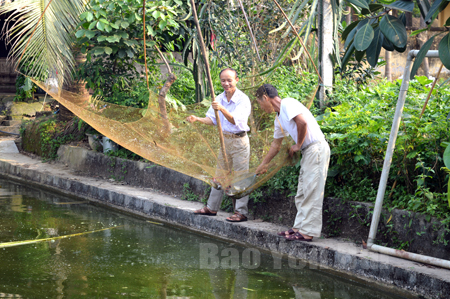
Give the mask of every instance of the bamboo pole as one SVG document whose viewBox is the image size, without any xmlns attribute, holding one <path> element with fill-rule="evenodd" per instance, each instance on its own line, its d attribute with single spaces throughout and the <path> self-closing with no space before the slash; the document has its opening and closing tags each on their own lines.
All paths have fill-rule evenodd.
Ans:
<svg viewBox="0 0 450 299">
<path fill-rule="evenodd" d="M 0 243 L 0 248 L 4 248 L 17 246 L 31 244 L 42 242 L 55 240 L 67 238 L 70 238 L 87 234 L 108 230 L 115 228 L 122 227 L 123 225 L 119 226 L 118 226 L 100 229 L 98 230 L 90 231 L 68 235 L 61 236 L 48 238 L 31 240 L 23 241 L 16 241 L 12 242 Z"/>
<path fill-rule="evenodd" d="M 196 26 L 203 57 L 206 65 L 206 71 L 209 85 L 211 92 L 212 101 L 215 101 L 215 96 L 214 89 L 210 72 L 209 62 L 206 53 L 206 48 L 204 43 L 202 34 L 198 18 L 195 4 L 194 0 L 190 0 L 192 7 L 193 15 Z M 228 170 L 228 160 L 226 154 L 223 134 L 218 111 L 214 109 L 216 118 L 217 126 L 219 133 L 219 137 L 224 160 L 225 164 L 225 170 Z"/>
</svg>

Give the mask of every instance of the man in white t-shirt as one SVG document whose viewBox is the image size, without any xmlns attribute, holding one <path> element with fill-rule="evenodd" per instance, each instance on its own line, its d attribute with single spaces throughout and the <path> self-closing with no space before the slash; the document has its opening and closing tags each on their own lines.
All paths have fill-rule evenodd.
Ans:
<svg viewBox="0 0 450 299">
<path fill-rule="evenodd" d="M 274 138 L 268 153 L 256 170 L 257 175 L 266 172 L 270 161 L 276 156 L 280 149 L 284 137 L 290 135 L 296 143 L 289 150 L 289 155 L 293 156 L 296 151 L 302 151 L 301 166 L 297 193 L 295 199 L 297 214 L 293 228 L 277 234 L 289 240 L 305 241 L 310 242 L 315 237 L 320 237 L 322 226 L 322 209 L 325 185 L 330 157 L 330 148 L 316 120 L 309 110 L 298 101 L 292 98 L 281 99 L 275 87 L 269 84 L 263 84 L 256 92 L 257 101 L 262 109 L 268 113 L 276 112 Z"/>
<path fill-rule="evenodd" d="M 207 125 L 217 125 L 214 109 L 219 110 L 219 116 L 222 127 L 224 138 L 225 149 L 229 165 L 226 167 L 223 157 L 222 148 L 218 156 L 219 160 L 219 167 L 222 169 L 232 169 L 237 172 L 242 171 L 246 171 L 249 169 L 250 153 L 250 145 L 247 133 L 250 129 L 248 125 L 248 119 L 251 112 L 251 103 L 247 95 L 236 87 L 239 80 L 237 73 L 233 68 L 227 68 L 221 71 L 219 75 L 224 92 L 217 96 L 216 100 L 212 104 L 204 118 L 202 118 L 192 115 L 187 118 L 187 121 L 193 123 L 197 121 Z M 212 188 L 208 201 L 206 206 L 201 209 L 194 211 L 194 214 L 199 215 L 216 216 L 221 204 L 225 191 Z M 234 208 L 234 214 L 225 219 L 230 222 L 238 222 L 247 221 L 249 196 L 247 196 L 237 199 Z"/>
</svg>

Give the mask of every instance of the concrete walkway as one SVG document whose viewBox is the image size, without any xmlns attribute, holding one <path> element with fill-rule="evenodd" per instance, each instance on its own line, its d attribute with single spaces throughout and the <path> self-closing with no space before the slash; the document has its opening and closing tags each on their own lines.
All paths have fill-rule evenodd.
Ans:
<svg viewBox="0 0 450 299">
<path fill-rule="evenodd" d="M 178 199 L 149 189 L 132 187 L 107 180 L 77 175 L 70 170 L 68 166 L 60 163 L 48 164 L 18 153 L 11 153 L 10 139 L 0 139 L 0 149 L 7 148 L 5 152 L 0 152 L 0 177 L 51 190 L 101 203 L 131 213 L 165 222 L 182 228 L 199 232 L 230 241 L 236 242 L 274 253 L 281 254 L 307 262 L 306 266 L 315 269 L 331 269 L 358 279 L 378 283 L 408 297 L 414 294 L 429 298 L 447 298 L 450 293 L 450 271 L 368 251 L 352 243 L 334 239 L 316 239 L 311 243 L 287 241 L 276 236 L 276 232 L 287 229 L 267 222 L 251 221 L 235 224 L 224 221 L 229 214 L 220 211 L 216 217 L 198 216 L 192 214 L 194 210 L 200 208 L 203 204 Z"/>
</svg>

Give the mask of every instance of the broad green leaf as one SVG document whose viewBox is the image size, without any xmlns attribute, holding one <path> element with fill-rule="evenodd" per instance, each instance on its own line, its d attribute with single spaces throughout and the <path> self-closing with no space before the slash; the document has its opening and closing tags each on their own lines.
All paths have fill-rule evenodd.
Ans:
<svg viewBox="0 0 450 299">
<path fill-rule="evenodd" d="M 152 27 L 148 26 L 147 29 L 148 34 L 151 36 L 155 36 L 156 34 L 153 29 Z"/>
<path fill-rule="evenodd" d="M 373 12 L 374 12 L 383 8 L 384 6 L 381 4 L 369 4 L 369 9 L 362 8 L 364 9 L 361 10 L 361 14 L 365 15 L 370 13 Z"/>
<path fill-rule="evenodd" d="M 89 26 L 88 29 L 91 30 L 95 28 L 96 26 L 96 22 L 92 22 Z"/>
<path fill-rule="evenodd" d="M 361 27 L 365 26 L 370 21 L 367 19 L 365 19 L 361 21 L 356 25 L 356 27 L 351 30 L 346 39 L 344 46 L 344 48 L 348 48 L 348 47 L 353 40 L 355 35 Z"/>
<path fill-rule="evenodd" d="M 79 17 L 81 21 L 82 20 L 86 19 L 88 12 L 86 12 L 82 13 Z"/>
<path fill-rule="evenodd" d="M 119 50 L 118 54 L 119 58 L 123 58 L 127 55 L 126 54 L 125 50 Z"/>
<path fill-rule="evenodd" d="M 134 57 L 134 53 L 131 49 L 127 49 L 126 52 L 129 58 L 133 58 Z"/>
<path fill-rule="evenodd" d="M 105 31 L 109 33 L 112 31 L 112 27 L 111 26 L 107 24 L 106 26 L 105 24 Z"/>
<path fill-rule="evenodd" d="M 342 60 L 342 64 L 341 71 L 345 69 L 345 67 L 349 60 L 355 50 L 355 48 L 353 44 L 351 44 L 344 55 L 344 56 Z"/>
<path fill-rule="evenodd" d="M 368 22 L 367 24 L 363 26 L 359 29 L 354 38 L 354 42 L 355 48 L 358 51 L 363 51 L 367 49 L 371 43 L 373 39 L 374 35 L 374 31 L 372 27 Z"/>
<path fill-rule="evenodd" d="M 110 24 L 106 19 L 102 18 L 99 20 L 99 21 L 105 24 Z"/>
<path fill-rule="evenodd" d="M 112 52 L 112 48 L 108 47 L 105 47 L 104 50 L 106 54 L 110 55 Z"/>
<path fill-rule="evenodd" d="M 75 35 L 77 38 L 82 38 L 80 37 L 84 36 L 85 32 L 86 31 L 82 29 L 82 30 L 77 31 Z"/>
<path fill-rule="evenodd" d="M 425 15 L 424 21 L 428 23 L 428 21 L 433 20 L 434 20 L 439 12 L 445 8 L 448 4 L 449 3 L 445 0 L 436 0 L 432 5 L 429 10 L 426 16 Z"/>
<path fill-rule="evenodd" d="M 407 38 L 406 28 L 402 22 L 397 18 L 393 16 L 389 15 L 385 15 L 381 20 L 379 26 L 384 35 L 388 40 L 392 42 L 392 44 L 399 48 L 402 48 L 406 46 Z"/>
<path fill-rule="evenodd" d="M 90 39 L 94 37 L 96 34 L 96 32 L 95 31 L 87 30 L 85 32 L 86 37 Z"/>
<path fill-rule="evenodd" d="M 398 16 L 398 17 L 405 26 L 406 26 L 406 17 L 405 13 L 403 13 Z"/>
<path fill-rule="evenodd" d="M 152 16 L 156 19 L 158 19 L 160 17 L 161 13 L 160 12 L 155 10 L 154 12 L 153 10 Z"/>
<path fill-rule="evenodd" d="M 412 1 L 398 0 L 400 1 L 397 1 L 388 5 L 384 5 L 387 7 L 402 10 L 402 11 L 413 12 L 414 6 L 414 2 Z"/>
<path fill-rule="evenodd" d="M 371 43 L 367 49 L 366 50 L 367 60 L 369 64 L 373 67 L 376 67 L 379 57 L 381 50 L 382 45 L 384 36 L 383 35 L 379 27 L 374 28 L 374 37 Z"/>
<path fill-rule="evenodd" d="M 119 42 L 120 41 L 120 37 L 117 35 L 112 35 L 114 36 L 110 36 L 106 38 L 107 41 L 111 43 Z"/>
<path fill-rule="evenodd" d="M 22 89 L 25 91 L 30 91 L 33 87 L 33 85 L 31 79 L 28 77 L 26 77 L 25 80 L 24 85 Z"/>
<path fill-rule="evenodd" d="M 410 78 L 412 80 L 416 74 L 426 55 L 429 49 L 430 49 L 436 35 L 432 37 L 421 47 L 421 48 L 416 57 L 411 71 Z"/>
<path fill-rule="evenodd" d="M 361 62 L 364 56 L 366 51 L 355 51 L 355 59 L 359 62 Z"/>
<path fill-rule="evenodd" d="M 450 69 L 450 43 L 449 34 L 448 34 L 444 36 L 439 44 L 438 51 L 439 49 L 439 55 L 440 59 L 444 66 L 448 69 Z"/>
<path fill-rule="evenodd" d="M 126 21 L 122 21 L 121 23 L 121 27 L 124 28 L 124 29 L 129 27 L 130 23 L 129 23 Z"/>
<path fill-rule="evenodd" d="M 125 32 L 120 32 L 116 33 L 117 35 L 125 39 L 128 39 L 129 37 L 129 35 Z"/>
<path fill-rule="evenodd" d="M 98 36 L 97 39 L 98 42 L 102 42 L 106 40 L 107 38 L 107 36 Z"/>
<path fill-rule="evenodd" d="M 406 46 L 400 48 L 395 46 L 394 44 L 393 46 L 395 50 L 396 51 L 400 53 L 402 53 L 406 51 L 407 47 L 407 45 L 404 45 Z"/>
<path fill-rule="evenodd" d="M 355 6 L 367 9 L 370 9 L 369 6 L 365 0 L 346 0 L 349 2 L 355 5 Z"/>
<path fill-rule="evenodd" d="M 450 26 L 450 16 L 446 21 L 444 25 L 445 26 Z"/>
<path fill-rule="evenodd" d="M 361 20 L 358 20 L 348 25 L 345 29 L 341 36 L 341 39 L 344 41 L 346 41 L 347 37 L 352 30 L 357 26 L 360 21 Z"/>
<path fill-rule="evenodd" d="M 101 30 L 99 31 L 104 31 L 105 24 L 102 22 L 98 21 L 96 25 L 97 29 Z"/>
<path fill-rule="evenodd" d="M 383 42 L 382 47 L 388 51 L 394 51 L 395 49 L 393 45 L 384 35 L 383 33 Z"/>
<path fill-rule="evenodd" d="M 450 146 L 449 144 L 444 152 L 443 158 L 444 162 L 444 164 L 449 170 L 450 168 Z"/>
<path fill-rule="evenodd" d="M 159 30 L 164 30 L 167 24 L 167 21 L 163 20 L 164 21 L 160 21 L 158 27 L 161 29 Z"/>
<path fill-rule="evenodd" d="M 104 48 L 102 47 L 95 47 L 95 48 L 91 50 L 92 54 L 98 56 L 96 55 L 100 55 L 104 53 Z"/>
<path fill-rule="evenodd" d="M 90 22 L 93 20 L 94 16 L 92 13 L 93 12 L 88 11 L 87 14 L 86 19 L 89 23 Z"/>
</svg>

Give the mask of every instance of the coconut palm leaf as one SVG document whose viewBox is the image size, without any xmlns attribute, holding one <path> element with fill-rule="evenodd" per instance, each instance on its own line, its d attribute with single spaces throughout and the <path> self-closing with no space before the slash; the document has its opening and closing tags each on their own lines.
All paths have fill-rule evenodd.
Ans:
<svg viewBox="0 0 450 299">
<path fill-rule="evenodd" d="M 42 80 L 47 78 L 50 72 L 57 73 L 58 82 L 62 83 L 64 78 L 70 78 L 75 65 L 72 47 L 74 31 L 79 21 L 79 16 L 85 9 L 86 0 L 19 0 L 0 6 L 0 14 L 6 13 L 10 13 L 3 31 L 12 47 L 9 58 L 19 64 L 17 69 L 21 70 L 21 66 L 28 65 L 27 75 Z"/>
</svg>

